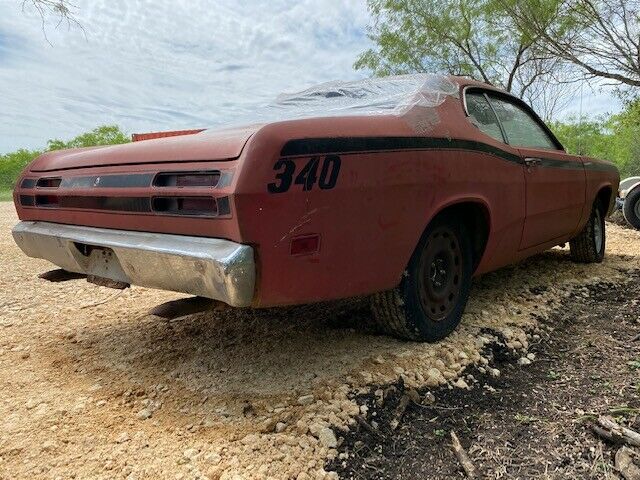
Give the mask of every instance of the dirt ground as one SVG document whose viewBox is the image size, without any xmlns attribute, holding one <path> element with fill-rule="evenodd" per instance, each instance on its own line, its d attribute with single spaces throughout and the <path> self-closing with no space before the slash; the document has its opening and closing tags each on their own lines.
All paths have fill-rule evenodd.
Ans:
<svg viewBox="0 0 640 480">
<path fill-rule="evenodd" d="M 579 265 L 569 262 L 567 250 L 557 249 L 475 280 L 462 325 L 447 339 L 435 345 L 408 343 L 377 335 L 367 329 L 368 312 L 358 305 L 327 310 L 302 308 L 195 314 L 168 322 L 147 313 L 152 307 L 181 295 L 134 287 L 120 292 L 89 284 L 82 279 L 53 284 L 37 278 L 37 274 L 53 268 L 46 262 L 23 257 L 11 239 L 10 228 L 17 221 L 11 203 L 0 204 L 0 479 L 127 478 L 215 479 L 290 478 L 414 478 L 450 478 L 461 473 L 449 446 L 448 431 L 454 428 L 483 472 L 493 478 L 566 478 L 562 472 L 589 472 L 595 479 L 613 474 L 609 447 L 590 437 L 579 418 L 623 405 L 629 422 L 633 420 L 638 376 L 638 350 L 630 338 L 637 327 L 638 290 L 627 285 L 640 269 L 640 233 L 609 224 L 608 254 L 603 265 Z M 371 420 L 380 414 L 381 430 L 395 399 L 378 408 L 374 399 L 379 389 L 399 385 L 435 395 L 435 407 L 410 406 L 393 440 L 368 439 L 354 417 Z M 376 467 L 376 456 L 388 455 L 387 442 L 405 446 Z M 420 445 L 407 441 L 405 435 L 420 437 Z M 519 365 L 529 353 L 532 364 Z M 572 445 L 554 454 L 564 442 Z"/>
<path fill-rule="evenodd" d="M 600 415 L 612 415 L 622 424 L 640 431 L 640 277 L 636 271 L 624 285 L 602 282 L 580 290 L 563 301 L 561 306 L 547 319 L 541 320 L 542 330 L 530 345 L 529 352 L 533 361 L 524 365 L 518 363 L 519 356 L 498 340 L 486 354 L 501 373 L 497 378 L 482 367 L 471 367 L 464 373 L 465 386 L 456 388 L 420 389 L 418 402 L 410 404 L 402 418 L 402 426 L 393 431 L 390 426 L 403 393 L 403 385 L 371 387 L 370 393 L 359 397 L 358 401 L 369 406 L 368 421 L 378 424 L 379 436 L 361 429 L 346 433 L 338 459 L 332 463 L 342 478 L 409 479 L 417 478 L 446 479 L 462 477 L 460 465 L 450 448 L 450 430 L 456 432 L 482 478 L 539 479 L 585 479 L 620 478 L 612 467 L 617 447 L 603 443 L 590 431 L 591 422 Z M 375 392 L 380 389 L 390 392 L 382 405 Z"/>
</svg>

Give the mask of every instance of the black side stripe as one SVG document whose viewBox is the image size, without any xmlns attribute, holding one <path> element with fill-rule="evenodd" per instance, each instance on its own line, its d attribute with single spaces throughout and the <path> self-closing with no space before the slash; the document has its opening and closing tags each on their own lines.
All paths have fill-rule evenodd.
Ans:
<svg viewBox="0 0 640 480">
<path fill-rule="evenodd" d="M 522 157 L 485 143 L 470 140 L 429 137 L 336 137 L 334 138 L 309 138 L 290 140 L 282 147 L 281 156 L 306 156 L 335 153 L 357 153 L 408 150 L 465 150 L 491 154 L 507 161 L 523 165 Z M 617 168 L 612 164 L 605 162 L 596 162 L 588 161 L 584 162 L 584 166 L 578 161 L 547 158 L 542 158 L 542 167 L 547 168 L 570 169 L 582 170 L 583 169 L 601 171 L 618 172 Z"/>
<path fill-rule="evenodd" d="M 580 161 L 576 160 L 574 161 L 570 160 L 566 160 L 546 158 L 540 158 L 542 162 L 540 166 L 544 168 L 553 168 L 569 170 L 583 170 L 583 165 Z"/>
<path fill-rule="evenodd" d="M 484 143 L 468 140 L 428 137 L 338 137 L 334 138 L 310 138 L 290 140 L 282 147 L 281 156 L 305 156 L 334 153 L 349 153 L 428 149 L 435 150 L 453 149 L 477 151 L 494 155 L 511 162 L 523 164 L 521 157 Z"/>
<path fill-rule="evenodd" d="M 543 158 L 541 166 L 546 168 L 573 169 L 582 170 L 582 169 L 594 171 L 601 171 L 618 173 L 618 170 L 616 166 L 607 162 L 583 161 L 582 163 L 575 161 L 557 159 Z"/>
<path fill-rule="evenodd" d="M 602 171 L 614 173 L 619 174 L 619 169 L 612 163 L 606 162 L 600 161 L 602 162 L 597 162 L 589 160 L 590 161 L 584 161 L 584 168 L 587 170 L 598 171 Z"/>
</svg>

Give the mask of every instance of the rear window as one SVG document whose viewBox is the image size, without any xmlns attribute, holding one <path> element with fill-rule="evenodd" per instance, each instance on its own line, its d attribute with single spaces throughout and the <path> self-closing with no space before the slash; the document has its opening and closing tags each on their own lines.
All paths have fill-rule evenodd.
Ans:
<svg viewBox="0 0 640 480">
<path fill-rule="evenodd" d="M 494 111 L 491 107 L 483 92 L 468 92 L 465 97 L 466 101 L 467 109 L 471 122 L 484 133 L 501 142 L 505 142 L 498 120 Z"/>
</svg>

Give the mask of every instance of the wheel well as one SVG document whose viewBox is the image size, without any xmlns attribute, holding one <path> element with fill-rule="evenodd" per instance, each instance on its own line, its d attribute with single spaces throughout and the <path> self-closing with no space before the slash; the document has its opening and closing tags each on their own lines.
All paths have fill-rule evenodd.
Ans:
<svg viewBox="0 0 640 480">
<path fill-rule="evenodd" d="M 612 189 L 609 185 L 601 188 L 595 198 L 599 199 L 604 209 L 603 214 L 605 215 L 609 212 L 609 208 L 611 204 L 612 194 Z"/>
<path fill-rule="evenodd" d="M 464 202 L 449 206 L 440 211 L 433 219 L 445 215 L 455 219 L 459 219 L 465 226 L 471 237 L 473 256 L 473 271 L 475 271 L 480 261 L 485 250 L 489 234 L 490 218 L 489 213 L 485 206 L 477 202 Z"/>
</svg>

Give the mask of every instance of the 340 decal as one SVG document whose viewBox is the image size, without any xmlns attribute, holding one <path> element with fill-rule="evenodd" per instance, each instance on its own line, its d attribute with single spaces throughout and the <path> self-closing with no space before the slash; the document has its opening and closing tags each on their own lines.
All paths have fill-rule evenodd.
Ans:
<svg viewBox="0 0 640 480">
<path fill-rule="evenodd" d="M 335 187 L 339 175 L 341 164 L 341 160 L 339 156 L 335 155 L 327 155 L 321 162 L 321 157 L 312 157 L 296 175 L 296 164 L 293 160 L 287 159 L 280 159 L 273 165 L 273 170 L 277 172 L 275 176 L 276 181 L 268 184 L 267 188 L 270 193 L 282 193 L 288 191 L 293 184 L 302 186 L 303 191 L 311 191 L 316 182 L 320 189 L 327 190 Z"/>
</svg>

